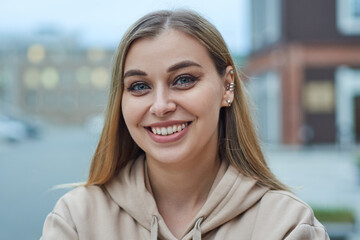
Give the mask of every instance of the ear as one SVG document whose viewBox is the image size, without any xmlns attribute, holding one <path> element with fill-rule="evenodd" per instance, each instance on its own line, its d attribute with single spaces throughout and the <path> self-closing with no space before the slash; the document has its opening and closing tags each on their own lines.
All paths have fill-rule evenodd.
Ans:
<svg viewBox="0 0 360 240">
<path fill-rule="evenodd" d="M 225 74 L 223 78 L 224 87 L 224 91 L 221 106 L 224 107 L 229 107 L 229 102 L 230 104 L 233 102 L 234 98 L 234 84 L 235 76 L 235 71 L 232 66 L 228 65 L 226 68 Z"/>
</svg>

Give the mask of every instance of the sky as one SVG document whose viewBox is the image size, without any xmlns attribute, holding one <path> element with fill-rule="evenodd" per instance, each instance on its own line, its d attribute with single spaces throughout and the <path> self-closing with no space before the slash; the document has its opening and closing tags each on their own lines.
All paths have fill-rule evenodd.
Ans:
<svg viewBox="0 0 360 240">
<path fill-rule="evenodd" d="M 29 33 L 45 27 L 50 28 L 54 27 L 59 30 L 70 33 L 78 33 L 81 42 L 87 45 L 115 47 L 125 31 L 132 23 L 145 14 L 154 10 L 165 9 L 188 8 L 197 11 L 213 23 L 222 34 L 230 49 L 234 54 L 246 55 L 250 47 L 249 17 L 250 11 L 249 0 L 147 0 L 45 0 L 21 0 L 17 1 L 11 0 L 0 0 L 0 34 L 16 34 Z"/>
</svg>

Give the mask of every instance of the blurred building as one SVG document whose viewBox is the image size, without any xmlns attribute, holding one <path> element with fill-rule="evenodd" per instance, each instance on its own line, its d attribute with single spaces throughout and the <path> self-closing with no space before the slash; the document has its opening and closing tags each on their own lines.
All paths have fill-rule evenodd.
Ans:
<svg viewBox="0 0 360 240">
<path fill-rule="evenodd" d="M 79 38 L 77 34 L 59 32 L 51 29 L 43 29 L 36 33 L 19 35 L 10 33 L 2 34 L 0 41 L 0 113 L 33 116 L 56 123 L 67 124 L 75 124 L 84 122 L 90 116 L 95 115 L 103 112 L 106 104 L 110 77 L 110 64 L 113 51 L 100 48 L 90 48 L 79 45 Z"/>
<path fill-rule="evenodd" d="M 338 143 L 347 145 L 360 142 L 360 0 L 266 0 L 251 0 L 252 18 L 252 50 L 245 72 L 251 77 L 248 85 L 257 107 L 260 133 L 265 142 L 301 145 L 302 144 L 329 144 Z"/>
</svg>

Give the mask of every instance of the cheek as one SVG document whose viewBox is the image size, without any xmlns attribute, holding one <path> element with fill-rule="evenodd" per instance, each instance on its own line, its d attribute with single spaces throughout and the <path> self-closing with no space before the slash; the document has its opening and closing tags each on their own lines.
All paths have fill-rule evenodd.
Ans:
<svg viewBox="0 0 360 240">
<path fill-rule="evenodd" d="M 199 105 L 203 106 L 205 112 L 206 111 L 213 112 L 217 112 L 220 110 L 222 99 L 222 95 L 221 86 L 217 84 L 215 84 L 208 86 L 207 89 L 198 94 L 198 97 Z"/>
<path fill-rule="evenodd" d="M 195 115 L 204 119 L 213 121 L 217 121 L 219 114 L 221 106 L 222 96 L 222 92 L 215 86 L 208 87 L 199 89 L 199 91 L 192 92 L 191 96 L 186 96 L 185 100 L 186 98 L 187 105 Z"/>
<path fill-rule="evenodd" d="M 125 95 L 123 95 L 122 102 L 122 111 L 123 117 L 128 128 L 130 132 L 131 131 L 131 127 L 137 125 L 139 122 L 141 114 L 141 110 L 140 106 L 142 106 L 136 99 L 130 98 L 129 98 Z"/>
</svg>

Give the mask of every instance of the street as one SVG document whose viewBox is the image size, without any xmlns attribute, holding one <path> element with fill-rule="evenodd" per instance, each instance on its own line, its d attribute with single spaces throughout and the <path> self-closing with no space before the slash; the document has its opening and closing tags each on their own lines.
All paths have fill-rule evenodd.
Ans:
<svg viewBox="0 0 360 240">
<path fill-rule="evenodd" d="M 46 130 L 41 138 L 37 140 L 29 140 L 17 143 L 0 143 L 0 187 L 1 191 L 0 200 L 0 239 L 11 240 L 37 239 L 41 236 L 42 226 L 46 216 L 53 208 L 58 198 L 64 194 L 69 189 L 51 190 L 54 186 L 61 184 L 85 181 L 91 157 L 94 151 L 97 139 L 82 128 L 56 128 Z"/>
</svg>

